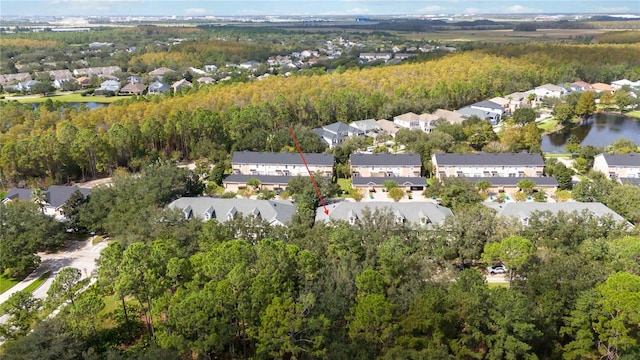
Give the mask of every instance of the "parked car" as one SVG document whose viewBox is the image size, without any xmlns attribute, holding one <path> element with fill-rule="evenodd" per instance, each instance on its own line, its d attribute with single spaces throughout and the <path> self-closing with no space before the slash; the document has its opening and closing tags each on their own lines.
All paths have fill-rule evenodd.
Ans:
<svg viewBox="0 0 640 360">
<path fill-rule="evenodd" d="M 492 275 L 497 274 L 502 274 L 506 273 L 507 269 L 504 265 L 495 265 L 497 266 L 492 266 L 487 268 L 488 273 Z"/>
</svg>

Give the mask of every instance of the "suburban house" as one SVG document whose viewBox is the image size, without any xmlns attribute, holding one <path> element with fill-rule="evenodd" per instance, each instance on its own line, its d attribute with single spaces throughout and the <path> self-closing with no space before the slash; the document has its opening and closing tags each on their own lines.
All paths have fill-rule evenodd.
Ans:
<svg viewBox="0 0 640 360">
<path fill-rule="evenodd" d="M 617 89 L 614 87 L 610 85 L 603 83 L 595 83 L 591 85 L 593 89 L 596 93 L 606 92 L 604 91 L 614 93 Z"/>
<path fill-rule="evenodd" d="M 199 84 L 206 85 L 215 83 L 215 79 L 211 78 L 213 77 L 206 76 L 205 77 L 201 77 L 196 80 Z"/>
<path fill-rule="evenodd" d="M 507 112 L 507 109 L 502 105 L 492 101 L 488 100 L 482 100 L 484 101 L 477 102 L 469 106 L 472 108 L 495 113 L 499 114 L 500 116 L 498 119 Z"/>
<path fill-rule="evenodd" d="M 75 186 L 58 186 L 54 185 L 49 187 L 45 193 L 46 201 L 44 208 L 44 214 L 55 217 L 58 220 L 65 220 L 64 212 L 62 211 L 62 207 L 71 197 L 74 192 L 78 191 L 85 197 L 90 194 L 91 190 L 87 188 L 83 188 Z"/>
<path fill-rule="evenodd" d="M 36 80 L 28 80 L 30 81 L 21 82 L 16 85 L 11 86 L 14 89 L 18 91 L 29 93 L 31 92 L 31 88 L 35 85 L 40 83 L 40 81 Z M 7 86 L 8 89 L 10 86 Z"/>
<path fill-rule="evenodd" d="M 62 210 L 63 205 L 68 201 L 74 192 L 79 191 L 85 197 L 90 194 L 90 189 L 86 188 L 82 188 L 75 186 L 59 186 L 55 185 L 49 187 L 46 191 L 42 191 L 43 198 L 41 204 L 44 214 L 55 218 L 60 221 L 65 220 L 64 213 Z M 34 190 L 30 189 L 16 188 L 12 188 L 7 193 L 2 201 L 2 205 L 17 199 L 25 201 L 35 201 L 34 194 Z"/>
<path fill-rule="evenodd" d="M 149 77 L 156 78 L 158 81 L 162 81 L 164 76 L 169 73 L 172 73 L 176 71 L 165 67 L 161 67 L 154 70 L 148 73 Z"/>
<path fill-rule="evenodd" d="M 251 216 L 263 219 L 273 226 L 282 225 L 286 224 L 291 218 L 296 211 L 295 205 L 289 201 L 271 200 L 233 199 L 226 199 L 206 197 L 183 197 L 174 201 L 168 205 L 168 209 L 177 209 L 183 212 L 186 219 L 199 219 L 203 221 L 208 221 L 214 219 L 222 223 L 232 220 L 237 216 L 243 217 L 247 217 Z"/>
<path fill-rule="evenodd" d="M 594 159 L 593 169 L 602 173 L 622 183 L 628 182 L 640 185 L 640 154 L 636 153 L 626 154 L 613 154 L 603 153 L 595 156 Z"/>
<path fill-rule="evenodd" d="M 393 117 L 393 122 L 397 125 L 404 128 L 414 129 L 418 129 L 420 119 L 420 115 L 418 115 L 412 112 L 407 113 L 403 114 Z"/>
<path fill-rule="evenodd" d="M 172 89 L 173 87 L 174 92 L 176 92 L 180 90 L 185 87 L 192 87 L 192 83 L 188 81 L 185 79 L 181 79 L 172 84 Z"/>
<path fill-rule="evenodd" d="M 640 89 L 640 80 L 638 81 L 633 82 L 627 79 L 620 79 L 622 80 L 612 81 L 611 86 L 617 89 L 619 89 L 623 87 L 624 86 L 628 86 L 635 89 Z"/>
<path fill-rule="evenodd" d="M 402 128 L 393 122 L 385 119 L 381 119 L 376 121 L 382 131 L 392 136 L 393 137 L 395 137 L 396 133 Z"/>
<path fill-rule="evenodd" d="M 52 85 L 57 89 L 62 89 L 65 83 L 71 82 L 75 82 L 77 81 L 73 78 L 69 78 L 67 79 L 56 79 L 52 81 Z"/>
<path fill-rule="evenodd" d="M 17 188 L 12 188 L 8 190 L 8 191 L 2 201 L 2 204 L 5 204 L 9 202 L 14 200 L 31 201 L 33 198 L 33 189 Z"/>
<path fill-rule="evenodd" d="M 562 96 L 567 94 L 568 92 L 567 90 L 559 86 L 551 84 L 544 84 L 533 89 L 533 92 L 536 96 L 537 100 L 541 100 L 545 97 L 558 98 Z"/>
<path fill-rule="evenodd" d="M 335 159 L 333 154 L 320 153 L 322 154 L 306 153 L 303 154 L 309 170 L 307 168 L 299 153 L 291 153 L 285 152 L 281 153 L 244 151 L 234 153 L 231 161 L 232 173 L 223 180 L 224 187 L 231 190 L 238 190 L 246 187 L 248 179 L 255 178 L 259 180 L 262 188 L 279 189 L 286 188 L 288 181 L 292 178 L 298 176 L 309 176 L 309 171 L 315 175 L 325 176 L 331 178 L 334 172 Z"/>
<path fill-rule="evenodd" d="M 171 88 L 166 84 L 159 81 L 156 81 L 149 85 L 148 92 L 148 94 L 162 94 L 168 92 Z"/>
<path fill-rule="evenodd" d="M 413 57 L 417 57 L 417 54 L 413 53 L 400 53 L 396 52 L 394 55 L 394 59 L 403 60 L 405 60 Z"/>
<path fill-rule="evenodd" d="M 208 65 L 204 65 L 204 70 L 209 73 L 216 72 L 218 68 L 216 65 L 210 64 Z"/>
<path fill-rule="evenodd" d="M 129 83 L 142 83 L 142 77 L 138 75 L 130 75 L 126 77 L 126 82 Z"/>
<path fill-rule="evenodd" d="M 62 69 L 60 70 L 56 70 L 44 71 L 38 74 L 41 75 L 48 75 L 51 80 L 51 81 L 60 80 L 68 80 L 73 78 L 73 75 L 70 70 L 66 69 Z"/>
<path fill-rule="evenodd" d="M 320 138 L 324 142 L 331 148 L 338 146 L 345 140 L 350 137 L 360 136 L 364 136 L 366 134 L 361 130 L 341 122 L 337 122 L 313 130 Z"/>
<path fill-rule="evenodd" d="M 475 116 L 481 119 L 489 121 L 492 125 L 496 125 L 499 123 L 502 114 L 498 112 L 492 111 L 483 110 L 478 108 L 474 108 L 469 106 L 459 109 L 455 111 L 465 118 L 469 118 Z"/>
<path fill-rule="evenodd" d="M 435 115 L 426 113 L 418 115 L 412 112 L 410 112 L 394 117 L 394 123 L 401 127 L 412 129 L 419 129 L 426 133 L 430 133 L 436 127 L 438 123 L 439 117 Z"/>
<path fill-rule="evenodd" d="M 147 88 L 147 86 L 141 83 L 129 83 L 123 87 L 120 91 L 121 94 L 126 95 L 139 95 L 143 93 Z"/>
<path fill-rule="evenodd" d="M 90 78 L 86 76 L 83 76 L 76 79 L 81 88 L 87 88 L 91 86 L 91 80 Z"/>
<path fill-rule="evenodd" d="M 634 226 L 629 223 L 621 216 L 603 204 L 598 202 L 579 202 L 572 201 L 568 202 L 508 202 L 504 203 L 490 202 L 482 202 L 486 206 L 497 210 L 497 216 L 516 219 L 526 226 L 529 225 L 529 220 L 535 212 L 550 212 L 553 216 L 561 212 L 567 213 L 571 213 L 575 212 L 582 213 L 586 212 L 598 218 L 606 216 L 610 216 L 615 222 L 623 222 L 632 227 Z"/>
<path fill-rule="evenodd" d="M 351 122 L 349 125 L 364 132 L 367 135 L 381 131 L 381 128 L 375 119 L 368 119 L 366 120 L 362 120 Z"/>
<path fill-rule="evenodd" d="M 438 109 L 433 112 L 432 111 L 432 115 L 439 119 L 442 119 L 447 121 L 452 124 L 458 124 L 462 123 L 465 119 L 465 117 L 460 114 L 460 113 L 448 110 L 442 109 Z"/>
<path fill-rule="evenodd" d="M 363 61 L 371 61 L 382 60 L 386 61 L 390 60 L 393 56 L 393 54 L 391 53 L 362 53 L 359 55 L 359 59 Z"/>
<path fill-rule="evenodd" d="M 95 90 L 95 93 L 111 93 L 115 94 L 119 92 L 121 88 L 119 81 L 115 80 L 106 80 L 100 84 L 100 87 Z"/>
<path fill-rule="evenodd" d="M 490 153 L 436 153 L 432 155 L 432 163 L 434 172 L 439 180 L 445 177 L 542 177 L 544 168 L 544 161 L 541 155 L 536 153 L 500 153 L 496 154 Z"/>
<path fill-rule="evenodd" d="M 569 85 L 571 91 L 579 91 L 583 92 L 593 90 L 593 89 L 592 85 L 586 82 L 582 81 L 576 81 L 578 82 L 574 82 Z"/>
<path fill-rule="evenodd" d="M 328 214 L 324 213 L 324 208 L 319 208 L 316 212 L 316 222 L 345 221 L 352 225 L 355 225 L 366 218 L 367 213 L 391 213 L 397 224 L 412 224 L 427 228 L 437 225 L 442 224 L 446 218 L 453 215 L 450 209 L 431 202 L 418 202 L 410 203 L 402 202 L 398 203 L 390 202 L 355 202 L 343 201 L 336 203 L 327 205 Z"/>
<path fill-rule="evenodd" d="M 21 82 L 25 82 L 31 80 L 32 80 L 31 75 L 28 73 L 18 73 L 14 74 L 0 74 L 0 85 L 4 86 L 7 85 L 14 83 Z"/>
<path fill-rule="evenodd" d="M 121 71 L 121 68 L 117 66 L 109 66 L 105 67 L 99 67 L 85 68 L 75 69 L 72 74 L 76 77 L 85 76 L 89 77 L 94 76 L 99 76 L 97 77 L 113 75 L 116 71 Z"/>
<path fill-rule="evenodd" d="M 527 107 L 531 107 L 531 102 L 530 97 L 532 93 L 535 98 L 535 94 L 531 91 L 524 92 L 516 92 L 506 95 L 505 98 L 509 99 L 512 103 L 511 107 L 513 112 L 516 108 Z"/>
</svg>

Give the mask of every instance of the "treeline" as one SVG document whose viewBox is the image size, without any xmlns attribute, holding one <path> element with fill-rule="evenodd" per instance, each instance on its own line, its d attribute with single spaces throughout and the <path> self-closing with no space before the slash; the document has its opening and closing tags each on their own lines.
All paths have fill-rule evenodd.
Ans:
<svg viewBox="0 0 640 360">
<path fill-rule="evenodd" d="M 280 151 L 292 145 L 287 135 L 287 127 L 293 124 L 303 140 L 303 150 L 313 152 L 323 151 L 323 147 L 309 129 L 337 121 L 350 122 L 355 120 L 388 118 L 410 111 L 417 113 L 429 112 L 438 108 L 455 109 L 475 101 L 502 94 L 530 89 L 540 83 L 579 79 L 604 81 L 624 76 L 634 79 L 640 77 L 639 45 L 604 45 L 582 46 L 544 45 L 520 45 L 451 55 L 434 61 L 321 75 L 270 78 L 250 83 L 236 83 L 192 89 L 180 94 L 138 98 L 91 111 L 81 111 L 50 103 L 34 109 L 30 106 L 3 102 L 0 114 L 0 173 L 6 181 L 15 182 L 32 178 L 64 182 L 111 173 L 118 166 L 136 169 L 159 158 L 181 160 L 197 159 L 203 157 L 218 161 L 234 150 Z"/>
<path fill-rule="evenodd" d="M 308 224 L 295 217 L 289 226 L 272 228 L 256 217 L 236 218 L 229 222 L 186 220 L 181 212 L 163 210 L 159 205 L 191 188 L 179 172 L 160 167 L 172 181 L 163 182 L 156 174 L 142 174 L 139 184 L 130 177 L 92 193 L 104 205 L 111 199 L 110 214 L 91 214 L 97 208 L 76 208 L 99 221 L 112 215 L 125 219 L 137 212 L 137 237 L 128 237 L 123 227 L 101 255 L 97 284 L 75 299 L 56 318 L 41 321 L 32 332 L 7 343 L 2 355 L 11 359 L 42 358 L 71 359 L 128 358 L 241 359 L 256 358 L 409 359 L 584 358 L 634 358 L 640 355 L 638 308 L 640 304 L 639 234 L 607 218 L 597 218 L 589 213 L 535 213 L 527 225 L 496 217 L 494 211 L 482 206 L 459 207 L 454 216 L 430 230 L 397 221 L 394 215 L 384 210 L 364 213 L 353 226 L 345 222 Z M 511 286 L 488 284 L 480 269 L 499 261 L 506 265 Z M 157 181 L 158 195 L 146 190 Z"/>
</svg>

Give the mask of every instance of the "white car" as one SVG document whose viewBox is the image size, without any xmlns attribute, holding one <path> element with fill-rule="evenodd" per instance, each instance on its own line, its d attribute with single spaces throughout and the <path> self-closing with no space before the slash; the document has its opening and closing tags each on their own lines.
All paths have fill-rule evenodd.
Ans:
<svg viewBox="0 0 640 360">
<path fill-rule="evenodd" d="M 507 268 L 503 265 L 495 265 L 497 266 L 492 266 L 487 268 L 488 273 L 492 275 L 497 274 L 503 274 L 507 272 Z"/>
</svg>

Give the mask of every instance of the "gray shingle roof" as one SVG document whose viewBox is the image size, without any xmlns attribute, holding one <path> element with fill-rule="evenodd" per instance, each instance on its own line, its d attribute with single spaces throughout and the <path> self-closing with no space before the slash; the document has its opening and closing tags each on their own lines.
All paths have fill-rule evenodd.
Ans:
<svg viewBox="0 0 640 360">
<path fill-rule="evenodd" d="M 478 102 L 471 105 L 473 107 L 480 107 L 499 110 L 504 110 L 504 108 L 500 105 L 494 102 L 488 100 L 485 100 Z"/>
<path fill-rule="evenodd" d="M 345 201 L 326 206 L 329 211 L 329 215 L 325 215 L 324 208 L 318 208 L 316 212 L 316 221 L 323 221 L 338 220 L 349 221 L 350 217 L 360 218 L 366 207 L 372 211 L 377 210 L 386 210 L 404 218 L 407 223 L 421 223 L 425 217 L 429 219 L 428 223 L 439 224 L 443 222 L 446 217 L 453 215 L 450 209 L 431 202 L 398 203 L 392 202 L 354 202 Z"/>
<path fill-rule="evenodd" d="M 50 205 L 57 208 L 65 204 L 69 199 L 74 192 L 78 190 L 86 197 L 90 194 L 91 190 L 87 188 L 82 188 L 75 186 L 61 186 L 53 185 L 55 186 L 50 186 L 48 190 L 46 191 L 47 201 Z"/>
<path fill-rule="evenodd" d="M 498 211 L 498 216 L 510 217 L 514 217 L 522 220 L 530 217 L 532 213 L 538 211 L 540 212 L 549 211 L 555 215 L 561 211 L 566 213 L 579 212 L 586 210 L 590 212 L 595 216 L 600 217 L 610 215 L 616 221 L 626 222 L 623 217 L 618 214 L 603 204 L 598 202 L 578 202 L 572 201 L 570 202 L 559 202 L 555 203 L 539 202 L 510 202 L 501 204 L 494 202 L 484 202 L 485 205 Z"/>
<path fill-rule="evenodd" d="M 475 154 L 467 153 L 437 153 L 435 155 L 438 166 L 520 166 L 544 166 L 544 162 L 542 156 L 537 153 L 501 153 L 497 154 L 489 153 L 479 153 Z"/>
<path fill-rule="evenodd" d="M 383 185 L 385 181 L 389 180 L 394 181 L 400 186 L 426 186 L 426 177 L 352 177 L 352 184 L 355 186 L 378 185 Z"/>
<path fill-rule="evenodd" d="M 410 153 L 404 154 L 394 154 L 381 153 L 377 154 L 352 154 L 350 157 L 351 166 L 390 166 L 397 165 L 421 166 L 422 164 L 421 159 L 419 154 L 414 154 Z"/>
<path fill-rule="evenodd" d="M 291 153 L 285 152 L 281 153 L 267 152 L 258 152 L 245 151 L 241 152 L 234 152 L 232 159 L 232 164 L 287 164 L 303 165 L 302 159 L 299 153 Z M 332 166 L 334 165 L 334 154 L 318 153 L 304 153 L 304 158 L 309 165 Z"/>
<path fill-rule="evenodd" d="M 515 186 L 519 181 L 524 180 L 529 180 L 533 181 L 536 185 L 541 186 L 559 186 L 557 179 L 554 177 L 464 177 L 474 184 L 480 181 L 485 180 L 489 182 L 493 186 Z"/>
<path fill-rule="evenodd" d="M 29 201 L 32 199 L 33 195 L 33 190 L 31 189 L 19 188 L 11 188 L 6 194 L 3 200 L 14 200 L 19 199 L 25 201 Z"/>
<path fill-rule="evenodd" d="M 176 200 L 169 204 L 167 208 L 174 209 L 180 209 L 190 218 L 197 218 L 204 219 L 206 211 L 214 218 L 221 222 L 226 222 L 229 215 L 233 216 L 237 211 L 244 216 L 259 214 L 261 218 L 273 225 L 283 224 L 289 221 L 297 209 L 291 201 L 269 200 L 237 199 L 226 199 L 206 197 L 184 197 Z"/>
<path fill-rule="evenodd" d="M 640 154 L 636 153 L 626 154 L 613 154 L 603 153 L 603 156 L 609 166 L 615 166 L 636 167 L 640 167 Z"/>
</svg>

